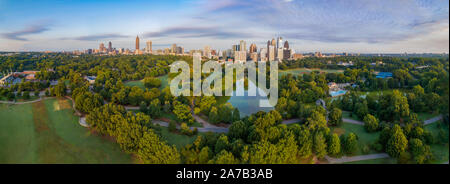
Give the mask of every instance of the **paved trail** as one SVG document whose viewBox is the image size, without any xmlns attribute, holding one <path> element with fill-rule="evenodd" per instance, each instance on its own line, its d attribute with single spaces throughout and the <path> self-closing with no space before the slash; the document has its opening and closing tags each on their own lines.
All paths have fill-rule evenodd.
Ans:
<svg viewBox="0 0 450 184">
<path fill-rule="evenodd" d="M 424 125 L 427 125 L 438 121 L 442 119 L 444 117 L 441 115 L 438 116 L 424 121 Z"/>
<path fill-rule="evenodd" d="M 341 163 L 358 161 L 365 160 L 369 160 L 383 158 L 388 158 L 389 156 L 388 154 L 384 153 L 380 153 L 378 154 L 362 155 L 358 156 L 346 157 L 346 156 L 339 158 L 334 158 L 327 156 L 324 157 L 328 160 L 328 162 L 331 164 L 337 164 Z"/>
<path fill-rule="evenodd" d="M 344 121 L 342 122 L 353 124 L 360 125 L 364 125 L 364 122 L 356 120 L 345 118 L 341 119 Z"/>
</svg>

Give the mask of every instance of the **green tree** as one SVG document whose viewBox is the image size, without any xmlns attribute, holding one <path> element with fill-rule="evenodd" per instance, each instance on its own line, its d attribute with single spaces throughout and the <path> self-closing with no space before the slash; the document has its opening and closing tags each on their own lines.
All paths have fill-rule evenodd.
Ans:
<svg viewBox="0 0 450 184">
<path fill-rule="evenodd" d="M 342 112 L 341 110 L 337 108 L 333 108 L 328 115 L 328 124 L 334 126 L 340 126 L 342 123 Z"/>
<path fill-rule="evenodd" d="M 357 138 L 356 134 L 352 133 L 350 133 L 346 136 L 345 137 L 343 146 L 345 153 L 351 155 L 356 153 L 358 146 Z"/>
<path fill-rule="evenodd" d="M 314 151 L 316 155 L 319 159 L 322 159 L 327 153 L 327 146 L 326 141 L 323 135 L 324 134 L 318 133 L 314 136 Z"/>
<path fill-rule="evenodd" d="M 339 136 L 335 133 L 334 133 L 330 136 L 329 140 L 328 145 L 328 153 L 333 156 L 336 156 L 340 154 L 341 152 L 341 144 Z"/>
<path fill-rule="evenodd" d="M 378 121 L 375 117 L 370 114 L 367 114 L 364 118 L 364 120 L 363 120 L 365 124 L 364 125 L 365 129 L 369 132 L 373 132 L 377 131 L 379 126 Z"/>
<path fill-rule="evenodd" d="M 408 141 L 402 130 L 402 128 L 398 125 L 394 125 L 393 129 L 392 130 L 392 134 L 388 142 L 387 143 L 387 153 L 391 156 L 395 158 L 397 158 L 399 157 L 401 153 L 405 152 L 408 146 Z"/>
<path fill-rule="evenodd" d="M 153 77 L 147 77 L 143 79 L 144 86 L 147 88 L 159 88 L 161 85 L 161 80 L 157 78 Z"/>
<path fill-rule="evenodd" d="M 235 122 L 240 120 L 240 113 L 238 108 L 234 108 L 232 122 Z"/>
<path fill-rule="evenodd" d="M 148 164 L 176 164 L 180 163 L 180 155 L 175 146 L 169 146 L 162 142 L 156 134 L 152 130 L 144 131 L 143 137 L 139 141 L 139 145 L 140 149 L 136 152 L 138 157 L 143 163 Z"/>
<path fill-rule="evenodd" d="M 409 147 L 411 151 L 414 161 L 418 164 L 422 164 L 427 162 L 428 161 L 432 158 L 432 154 L 429 146 L 428 145 L 424 145 L 422 141 L 419 139 L 414 138 L 409 141 Z"/>
</svg>

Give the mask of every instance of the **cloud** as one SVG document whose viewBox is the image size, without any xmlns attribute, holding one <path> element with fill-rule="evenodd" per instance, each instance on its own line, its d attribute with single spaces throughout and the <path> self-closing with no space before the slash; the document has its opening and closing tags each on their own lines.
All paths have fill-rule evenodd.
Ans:
<svg viewBox="0 0 450 184">
<path fill-rule="evenodd" d="M 250 37 L 255 36 L 251 34 L 239 31 L 229 31 L 218 27 L 214 27 L 210 26 L 212 27 L 173 27 L 165 29 L 160 31 L 154 32 L 149 32 L 144 34 L 145 37 L 166 37 L 189 38 L 205 38 L 205 37 L 221 39 L 240 38 Z"/>
<path fill-rule="evenodd" d="M 111 33 L 112 34 L 100 34 L 92 35 L 82 36 L 71 38 L 61 38 L 64 40 L 71 40 L 88 41 L 98 41 L 108 39 L 126 38 L 129 38 L 129 36 L 119 34 L 115 34 Z"/>
<path fill-rule="evenodd" d="M 202 1 L 200 9 L 204 9 L 209 12 L 203 13 L 202 17 L 213 17 L 217 20 L 222 20 L 233 19 L 239 22 L 234 25 L 253 26 L 265 31 L 271 31 L 275 34 L 288 37 L 288 39 L 309 40 L 323 42 L 330 42 L 353 43 L 357 42 L 372 43 L 388 43 L 397 41 L 424 34 L 430 34 L 430 26 L 437 22 L 448 21 L 448 1 L 430 1 L 426 0 L 404 1 L 392 1 L 388 0 L 372 1 L 353 0 L 343 1 L 309 0 L 298 1 L 288 0 L 248 0 L 244 2 L 236 0 L 227 0 L 226 3 L 216 4 L 212 1 Z M 258 31 L 252 34 L 260 34 Z"/>
<path fill-rule="evenodd" d="M 38 34 L 49 30 L 49 24 L 45 24 L 47 23 L 43 24 L 35 24 L 27 27 L 21 30 L 2 34 L 3 37 L 8 39 L 22 41 L 28 41 L 28 39 L 23 37 L 29 35 Z"/>
</svg>

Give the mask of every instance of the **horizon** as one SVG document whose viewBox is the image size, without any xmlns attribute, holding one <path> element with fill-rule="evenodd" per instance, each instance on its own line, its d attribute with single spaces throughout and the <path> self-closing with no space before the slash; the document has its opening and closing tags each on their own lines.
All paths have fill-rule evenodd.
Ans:
<svg viewBox="0 0 450 184">
<path fill-rule="evenodd" d="M 144 46 L 146 41 L 152 41 L 154 50 L 166 48 L 174 43 L 188 50 L 204 49 L 205 45 L 217 50 L 229 49 L 240 40 L 246 41 L 248 46 L 252 43 L 256 44 L 258 49 L 265 46 L 267 40 L 280 36 L 287 40 L 295 52 L 302 53 L 320 52 L 325 53 L 353 53 L 376 54 L 429 53 L 440 54 L 449 52 L 449 32 L 448 1 L 428 1 L 422 0 L 403 2 L 380 1 L 374 2 L 348 1 L 343 2 L 284 0 L 275 1 L 271 0 L 241 2 L 236 0 L 228 0 L 213 2 L 204 0 L 151 2 L 138 1 L 88 1 L 66 2 L 62 3 L 54 1 L 20 1 L 0 0 L 0 52 L 36 52 L 49 51 L 58 52 L 98 48 L 100 43 L 107 44 L 110 40 L 115 48 L 134 48 L 136 34 L 141 38 L 140 45 Z"/>
</svg>

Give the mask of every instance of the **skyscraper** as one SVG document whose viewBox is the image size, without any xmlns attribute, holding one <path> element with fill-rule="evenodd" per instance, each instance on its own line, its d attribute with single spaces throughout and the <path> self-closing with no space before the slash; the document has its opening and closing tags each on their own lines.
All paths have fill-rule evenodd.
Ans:
<svg viewBox="0 0 450 184">
<path fill-rule="evenodd" d="M 177 45 L 176 44 L 172 44 L 171 53 L 176 53 L 177 49 Z"/>
<path fill-rule="evenodd" d="M 240 44 L 240 51 L 245 51 L 246 52 L 247 51 L 246 46 L 246 42 L 243 40 L 241 40 L 239 46 Z"/>
<path fill-rule="evenodd" d="M 268 61 L 274 61 L 275 59 L 275 46 L 271 45 L 269 46 L 268 55 Z"/>
<path fill-rule="evenodd" d="M 287 40 L 286 40 L 284 44 L 284 49 L 289 49 L 289 44 Z"/>
<path fill-rule="evenodd" d="M 112 52 L 112 45 L 111 40 L 108 45 L 108 52 Z"/>
<path fill-rule="evenodd" d="M 152 53 L 152 41 L 147 41 L 146 44 L 146 52 L 148 53 Z"/>
<path fill-rule="evenodd" d="M 207 59 L 211 59 L 211 47 L 210 46 L 206 46 L 204 47 L 203 56 L 209 58 Z"/>
<path fill-rule="evenodd" d="M 140 45 L 139 38 L 137 35 L 136 40 L 136 51 L 138 51 L 140 49 Z"/>
<path fill-rule="evenodd" d="M 250 46 L 249 52 L 252 53 L 257 52 L 257 49 L 256 44 L 252 43 Z"/>
<path fill-rule="evenodd" d="M 105 43 L 100 43 L 99 48 L 99 52 L 104 52 L 106 50 L 104 44 Z"/>
<path fill-rule="evenodd" d="M 283 46 L 282 40 L 283 42 L 282 37 L 278 37 L 277 40 L 277 49 L 284 47 Z"/>
</svg>

